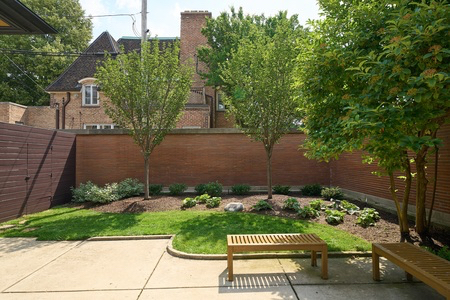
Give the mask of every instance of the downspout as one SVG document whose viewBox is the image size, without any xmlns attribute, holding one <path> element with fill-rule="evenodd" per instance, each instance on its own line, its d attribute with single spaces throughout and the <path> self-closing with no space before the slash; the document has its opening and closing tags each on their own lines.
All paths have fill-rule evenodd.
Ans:
<svg viewBox="0 0 450 300">
<path fill-rule="evenodd" d="M 62 129 L 66 129 L 65 126 L 66 111 L 66 107 L 69 103 L 71 99 L 70 94 L 70 92 L 67 92 L 66 97 L 67 97 L 67 101 L 66 103 L 63 97 L 62 108 Z"/>
<path fill-rule="evenodd" d="M 55 129 L 57 129 L 58 131 L 59 127 L 59 117 L 60 119 L 59 115 L 60 117 L 59 103 L 55 103 L 55 109 L 56 107 L 55 115 L 56 113 L 55 118 L 56 123 L 55 125 Z"/>
</svg>

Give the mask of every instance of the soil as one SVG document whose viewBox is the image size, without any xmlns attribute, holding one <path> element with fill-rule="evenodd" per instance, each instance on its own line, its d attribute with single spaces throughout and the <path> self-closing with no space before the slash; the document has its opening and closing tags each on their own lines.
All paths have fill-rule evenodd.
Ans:
<svg viewBox="0 0 450 300">
<path fill-rule="evenodd" d="M 148 200 L 144 200 L 142 196 L 129 198 L 107 204 L 83 204 L 82 206 L 99 212 L 120 213 L 133 213 L 152 212 L 176 210 L 181 210 L 181 203 L 184 198 L 189 197 L 195 197 L 195 195 L 172 196 L 164 195 L 159 196 L 153 196 Z M 378 209 L 380 216 L 380 220 L 373 226 L 364 228 L 356 224 L 357 215 L 345 215 L 344 222 L 334 226 L 339 229 L 343 230 L 362 238 L 372 243 L 380 243 L 399 242 L 400 238 L 399 227 L 396 215 Z M 299 218 L 295 212 L 283 210 L 283 203 L 287 198 L 292 197 L 296 198 L 302 206 L 306 205 L 312 200 L 317 199 L 317 197 L 306 197 L 293 193 L 288 196 L 284 195 L 273 195 L 273 199 L 267 201 L 272 205 L 273 210 L 257 212 L 252 210 L 252 206 L 262 199 L 267 200 L 267 194 L 255 194 L 244 196 L 226 195 L 222 196 L 222 200 L 220 206 L 216 208 L 208 208 L 203 204 L 198 204 L 188 210 L 203 210 L 224 211 L 224 207 L 231 202 L 241 202 L 244 206 L 244 212 L 251 213 L 255 213 L 295 219 Z M 445 245 L 450 246 L 450 236 L 444 231 L 434 230 L 431 234 L 432 237 L 430 246 L 439 248 Z M 411 242 L 415 244 L 423 244 L 420 238 L 415 232 L 413 223 L 410 223 L 410 230 Z M 323 212 L 319 217 L 310 221 L 323 224 L 327 224 Z M 362 209 L 371 206 L 366 203 L 349 200 L 353 203 L 357 205 Z M 332 202 L 324 201 L 325 205 Z"/>
</svg>

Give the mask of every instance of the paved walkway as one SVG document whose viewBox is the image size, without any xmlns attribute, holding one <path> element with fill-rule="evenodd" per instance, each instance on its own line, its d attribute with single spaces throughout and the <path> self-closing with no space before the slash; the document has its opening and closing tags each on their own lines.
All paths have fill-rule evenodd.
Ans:
<svg viewBox="0 0 450 300">
<path fill-rule="evenodd" d="M 371 258 L 329 258 L 329 280 L 322 280 L 320 276 L 320 258 L 318 267 L 310 267 L 310 259 L 260 259 L 236 260 L 234 264 L 235 279 L 232 283 L 227 281 L 226 261 L 189 260 L 173 257 L 166 252 L 167 239 L 151 240 L 38 242 L 33 239 L 14 238 L 12 239 L 0 239 L 0 299 L 174 299 L 334 299 L 384 299 L 444 299 L 435 291 L 422 283 L 417 282 L 413 283 L 405 282 L 404 272 L 388 261 L 382 260 L 382 270 L 383 282 L 373 282 L 371 276 Z"/>
</svg>

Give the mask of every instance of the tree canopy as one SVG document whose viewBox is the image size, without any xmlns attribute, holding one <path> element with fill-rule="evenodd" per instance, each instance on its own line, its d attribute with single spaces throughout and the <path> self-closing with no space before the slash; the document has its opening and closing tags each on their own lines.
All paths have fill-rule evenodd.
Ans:
<svg viewBox="0 0 450 300">
<path fill-rule="evenodd" d="M 84 12 L 77 0 L 60 1 L 56 0 L 23 0 L 22 2 L 58 31 L 57 35 L 0 35 L 0 42 L 2 50 L 24 50 L 36 52 L 62 53 L 67 52 L 80 52 L 85 50 L 92 37 L 92 21 L 84 17 Z M 0 102 L 5 101 L 15 102 L 26 105 L 48 105 L 49 99 L 48 94 L 43 90 L 53 81 L 75 60 L 75 56 L 60 55 L 56 56 L 42 55 L 36 55 L 28 53 L 20 54 L 12 54 L 7 51 L 3 51 L 0 55 Z"/>
<path fill-rule="evenodd" d="M 192 80 L 193 69 L 179 62 L 179 41 L 160 51 L 157 39 L 151 44 L 147 42 L 143 44 L 141 53 L 135 52 L 120 54 L 115 58 L 109 57 L 104 64 L 100 66 L 95 76 L 105 94 L 110 100 L 104 102 L 106 112 L 118 126 L 129 129 L 134 141 L 140 148 L 144 158 L 145 168 L 145 199 L 149 199 L 149 159 L 154 148 L 162 142 L 166 134 L 175 127 L 183 111 L 189 96 Z"/>
<path fill-rule="evenodd" d="M 294 127 L 294 122 L 299 119 L 294 98 L 296 94 L 293 82 L 293 74 L 295 67 L 295 58 L 298 52 L 295 42 L 300 31 L 292 27 L 293 19 L 288 19 L 285 12 L 278 15 L 276 25 L 271 22 L 270 26 L 263 21 L 249 24 L 248 33 L 240 42 L 236 49 L 231 49 L 231 58 L 222 64 L 220 69 L 222 84 L 227 88 L 227 95 L 224 102 L 229 105 L 229 112 L 234 118 L 238 127 L 256 141 L 262 142 L 267 155 L 267 165 L 268 199 L 272 198 L 271 160 L 274 146 L 284 134 Z M 270 32 L 266 28 L 271 28 Z"/>
<path fill-rule="evenodd" d="M 326 160 L 337 157 L 345 151 L 361 149 L 367 154 L 366 162 L 376 162 L 390 179 L 392 197 L 396 204 L 402 235 L 408 234 L 407 208 L 412 179 L 411 162 L 415 164 L 417 172 L 416 185 L 416 228 L 419 233 L 426 232 L 425 209 L 427 180 L 426 165 L 429 149 L 435 149 L 441 141 L 435 137 L 438 130 L 449 119 L 450 105 L 448 92 L 449 78 L 449 38 L 448 5 L 446 1 L 423 1 L 418 3 L 406 0 L 394 1 L 345 1 L 321 0 L 320 4 L 325 16 L 323 20 L 315 22 L 313 32 L 304 42 L 308 50 L 298 57 L 298 84 L 301 89 L 302 112 L 307 116 L 304 121 L 307 138 L 305 145 L 309 157 Z M 395 171 L 403 172 L 405 183 L 404 193 L 400 204 L 394 179 Z"/>
</svg>

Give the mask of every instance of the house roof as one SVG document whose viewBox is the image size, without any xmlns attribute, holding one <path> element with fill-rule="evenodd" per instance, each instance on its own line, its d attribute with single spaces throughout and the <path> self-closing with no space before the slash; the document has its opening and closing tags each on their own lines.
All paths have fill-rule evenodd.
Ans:
<svg viewBox="0 0 450 300">
<path fill-rule="evenodd" d="M 0 3 L 0 34 L 55 34 L 58 32 L 52 26 L 47 23 L 36 14 L 24 5 L 19 0 L 2 0 Z"/>
<path fill-rule="evenodd" d="M 78 81 L 84 78 L 90 77 L 94 77 L 95 72 L 98 65 L 105 60 L 105 51 L 111 55 L 114 56 L 120 53 L 122 46 L 125 53 L 140 49 L 141 42 L 140 38 L 130 37 L 123 37 L 116 42 L 112 36 L 106 31 L 105 31 L 74 61 L 53 83 L 46 88 L 46 92 L 65 91 L 79 91 L 81 87 Z M 170 43 L 174 42 L 176 38 L 158 38 L 160 49 L 165 48 Z"/>
</svg>

